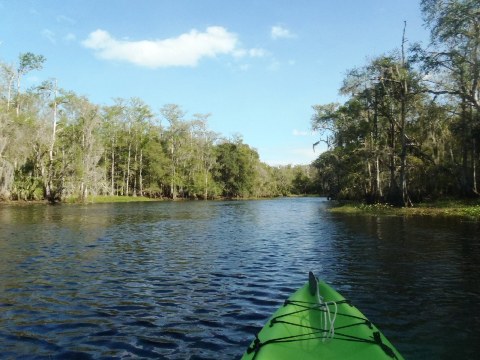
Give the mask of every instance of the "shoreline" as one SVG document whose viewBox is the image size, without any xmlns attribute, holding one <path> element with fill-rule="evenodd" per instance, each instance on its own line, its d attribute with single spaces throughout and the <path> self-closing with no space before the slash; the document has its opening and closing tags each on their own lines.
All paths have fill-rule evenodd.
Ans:
<svg viewBox="0 0 480 360">
<path fill-rule="evenodd" d="M 327 211 L 333 213 L 349 215 L 370 216 L 400 216 L 404 217 L 413 216 L 443 217 L 458 218 L 480 221 L 480 200 L 446 200 L 416 204 L 412 207 L 404 208 L 395 207 L 388 204 L 374 204 L 368 205 L 359 202 L 332 200 L 329 204 Z M 155 198 L 124 196 L 89 196 L 86 201 L 82 202 L 77 199 L 67 199 L 54 205 L 82 205 L 96 204 L 119 203 L 150 202 L 163 202 L 202 201 L 204 200 L 183 199 Z M 0 205 L 22 206 L 41 205 L 52 205 L 47 200 L 35 200 L 31 201 L 17 200 L 10 200 L 6 201 L 0 201 Z M 225 199 L 221 198 L 207 201 L 230 200 L 240 200 L 240 199 Z M 303 197 L 300 195 L 291 195 L 290 198 Z M 252 200 L 249 198 L 241 199 L 242 200 Z"/>
<path fill-rule="evenodd" d="M 363 215 L 388 216 L 404 216 L 402 217 L 415 216 L 444 217 L 461 218 L 480 221 L 480 201 L 464 200 L 446 200 L 437 202 L 425 203 L 419 203 L 412 207 L 407 207 L 400 208 L 394 207 L 388 204 L 375 204 L 369 205 L 352 202 L 344 202 L 334 201 L 328 211 L 340 214 Z"/>
<path fill-rule="evenodd" d="M 45 200 L 8 200 L 0 201 L 0 206 L 3 205 L 28 206 L 31 205 L 62 205 L 87 204 L 110 203 L 142 202 L 168 201 L 170 199 L 157 199 L 138 196 L 139 197 L 125 196 L 88 196 L 85 202 L 80 201 L 76 198 L 70 198 L 63 201 L 57 202 L 53 204 Z"/>
<path fill-rule="evenodd" d="M 132 196 L 88 196 L 86 201 L 80 201 L 76 198 L 69 198 L 53 204 L 45 200 L 4 200 L 0 201 L 0 205 L 28 206 L 31 205 L 70 205 L 81 204 L 86 205 L 90 204 L 111 203 L 123 203 L 146 202 L 181 202 L 190 201 L 194 202 L 199 201 L 230 201 L 253 200 L 258 200 L 279 198 L 283 197 L 286 198 L 309 197 L 322 197 L 318 195 L 304 194 L 306 195 L 292 195 L 276 197 L 268 197 L 256 198 L 252 197 L 238 198 L 233 198 L 217 197 L 219 198 L 205 200 L 201 199 L 178 198 L 174 200 L 169 198 L 151 198 L 139 196 L 134 197 Z"/>
</svg>

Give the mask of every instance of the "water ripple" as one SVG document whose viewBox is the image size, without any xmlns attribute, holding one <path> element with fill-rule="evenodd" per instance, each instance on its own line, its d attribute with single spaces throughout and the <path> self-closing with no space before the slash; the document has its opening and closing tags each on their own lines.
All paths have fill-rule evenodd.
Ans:
<svg viewBox="0 0 480 360">
<path fill-rule="evenodd" d="M 254 201 L 117 204 L 78 206 L 0 208 L 0 339 L 3 357 L 29 359 L 55 358 L 90 359 L 144 358 L 159 359 L 227 359 L 238 358 L 271 313 L 295 290 L 305 282 L 307 271 L 312 270 L 329 281 L 379 325 L 407 358 L 418 359 L 450 354 L 465 358 L 478 352 L 475 329 L 480 325 L 480 312 L 474 305 L 480 300 L 479 275 L 480 254 L 478 226 L 474 223 L 457 227 L 453 224 L 420 222 L 415 220 L 339 217 L 325 213 L 326 202 L 321 198 Z"/>
</svg>

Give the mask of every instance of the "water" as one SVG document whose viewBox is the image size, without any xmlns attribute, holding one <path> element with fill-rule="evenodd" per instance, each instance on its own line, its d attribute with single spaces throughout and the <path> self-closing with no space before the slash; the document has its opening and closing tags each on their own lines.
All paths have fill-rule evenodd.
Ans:
<svg viewBox="0 0 480 360">
<path fill-rule="evenodd" d="M 407 359 L 452 358 L 477 358 L 480 348 L 478 341 L 480 325 L 480 244 L 478 223 L 442 219 L 350 216 L 334 215 L 325 211 L 329 203 L 319 198 L 291 199 L 230 202 L 194 202 L 43 206 L 0 206 L 0 358 L 93 359 L 134 358 L 177 359 L 226 359 L 239 358 L 255 334 L 284 299 L 305 282 L 309 269 L 331 284 L 379 326 Z"/>
</svg>

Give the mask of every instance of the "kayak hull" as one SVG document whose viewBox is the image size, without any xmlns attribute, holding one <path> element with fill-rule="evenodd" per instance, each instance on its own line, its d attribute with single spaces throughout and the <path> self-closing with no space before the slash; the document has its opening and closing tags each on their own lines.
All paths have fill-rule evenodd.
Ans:
<svg viewBox="0 0 480 360">
<path fill-rule="evenodd" d="M 293 294 L 272 316 L 256 337 L 242 357 L 243 360 L 281 359 L 350 359 L 354 360 L 367 359 L 404 359 L 385 336 L 355 307 L 341 295 L 323 281 L 311 277 L 309 282 Z"/>
</svg>

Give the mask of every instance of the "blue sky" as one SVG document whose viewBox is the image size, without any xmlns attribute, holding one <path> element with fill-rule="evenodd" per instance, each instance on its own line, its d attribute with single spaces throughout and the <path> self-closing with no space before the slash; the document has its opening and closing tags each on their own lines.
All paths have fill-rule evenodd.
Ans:
<svg viewBox="0 0 480 360">
<path fill-rule="evenodd" d="M 316 136 L 309 131 L 313 105 L 341 101 L 338 89 L 347 70 L 365 64 L 369 59 L 400 47 L 404 19 L 407 21 L 407 37 L 410 42 L 428 41 L 428 32 L 423 27 L 418 1 L 412 0 L 168 0 L 0 0 L 0 61 L 15 64 L 20 53 L 31 52 L 44 55 L 47 59 L 43 71 L 29 73 L 24 85 L 32 86 L 48 78 L 56 78 L 60 87 L 84 95 L 97 104 L 111 104 L 114 98 L 140 97 L 157 112 L 163 105 L 171 103 L 180 105 L 190 119 L 195 114 L 211 114 L 208 121 L 210 129 L 228 137 L 241 133 L 245 142 L 258 150 L 261 160 L 271 165 L 289 164 L 308 164 L 318 156 L 320 150 L 312 151 Z"/>
</svg>

